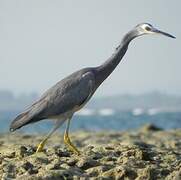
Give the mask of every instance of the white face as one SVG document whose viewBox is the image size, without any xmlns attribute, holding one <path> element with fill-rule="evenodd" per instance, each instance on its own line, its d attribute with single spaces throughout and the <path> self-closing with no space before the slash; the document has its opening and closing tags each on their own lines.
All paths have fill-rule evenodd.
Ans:
<svg viewBox="0 0 181 180">
<path fill-rule="evenodd" d="M 146 33 L 152 33 L 152 31 L 150 31 L 154 28 L 153 27 L 152 25 L 147 23 L 142 23 L 144 24 L 140 24 L 139 27 L 140 28 L 142 28 L 140 29 Z"/>
<path fill-rule="evenodd" d="M 165 32 L 159 30 L 153 27 L 151 24 L 147 23 L 140 23 L 142 24 L 138 24 L 135 28 L 134 30 L 135 32 L 133 33 L 136 33 L 136 36 L 139 36 L 147 34 L 161 34 L 168 37 L 172 38 L 176 38 L 174 36 Z"/>
</svg>

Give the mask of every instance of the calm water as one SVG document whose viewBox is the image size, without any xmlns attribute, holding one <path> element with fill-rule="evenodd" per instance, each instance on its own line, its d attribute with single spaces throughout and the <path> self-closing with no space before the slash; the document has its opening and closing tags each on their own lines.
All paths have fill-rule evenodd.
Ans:
<svg viewBox="0 0 181 180">
<path fill-rule="evenodd" d="M 139 110 L 128 112 L 115 112 L 112 110 L 102 110 L 98 113 L 94 113 L 91 111 L 86 111 L 85 109 L 85 111 L 78 114 L 73 117 L 71 124 L 71 130 L 80 130 L 78 129 L 87 130 L 92 130 L 96 131 L 103 130 L 125 130 L 135 128 L 137 128 L 145 124 L 150 123 L 151 123 L 161 128 L 166 129 L 181 128 L 181 112 L 165 112 L 159 113 L 155 112 L 145 113 Z M 50 121 L 44 120 L 37 123 L 24 127 L 19 131 L 24 132 L 28 132 L 32 133 L 41 132 L 48 132 L 53 124 L 53 121 Z M 17 112 L 1 112 L 1 116 L 0 119 L 1 123 L 0 128 L 0 132 L 8 132 L 9 129 L 9 125 L 11 121 L 17 114 Z"/>
</svg>

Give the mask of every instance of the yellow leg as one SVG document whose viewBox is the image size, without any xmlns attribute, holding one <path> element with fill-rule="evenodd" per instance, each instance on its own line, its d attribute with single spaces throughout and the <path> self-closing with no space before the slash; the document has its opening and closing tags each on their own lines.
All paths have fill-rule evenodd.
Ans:
<svg viewBox="0 0 181 180">
<path fill-rule="evenodd" d="M 40 143 L 37 148 L 36 153 L 41 152 L 43 149 L 45 144 L 50 136 L 62 125 L 65 120 L 57 120 L 55 124 L 55 126 L 50 132 L 44 140 L 40 142 Z"/>
<path fill-rule="evenodd" d="M 70 122 L 71 119 L 68 119 L 67 125 L 64 135 L 64 142 L 72 152 L 78 155 L 80 155 L 80 153 L 78 149 L 73 145 L 69 137 L 69 132 L 68 134 Z"/>
<path fill-rule="evenodd" d="M 46 142 L 48 138 L 45 139 L 39 143 L 38 147 L 37 148 L 36 153 L 41 152 L 43 149 Z"/>
</svg>

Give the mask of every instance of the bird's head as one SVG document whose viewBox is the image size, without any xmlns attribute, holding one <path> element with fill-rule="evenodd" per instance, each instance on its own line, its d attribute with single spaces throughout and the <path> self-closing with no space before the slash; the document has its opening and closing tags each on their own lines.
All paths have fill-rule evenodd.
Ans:
<svg viewBox="0 0 181 180">
<path fill-rule="evenodd" d="M 149 34 L 154 34 L 163 35 L 171 38 L 175 38 L 174 36 L 165 32 L 161 31 L 158 29 L 152 26 L 151 24 L 147 23 L 140 23 L 142 24 L 138 24 L 134 29 L 136 33 L 137 37 L 138 36 Z"/>
</svg>

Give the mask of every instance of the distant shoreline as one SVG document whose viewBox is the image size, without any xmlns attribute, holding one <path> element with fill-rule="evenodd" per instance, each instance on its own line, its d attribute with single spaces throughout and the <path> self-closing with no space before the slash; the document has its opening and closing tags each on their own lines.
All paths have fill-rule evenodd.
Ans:
<svg viewBox="0 0 181 180">
<path fill-rule="evenodd" d="M 124 94 L 108 96 L 99 97 L 95 97 L 88 103 L 86 107 L 90 109 L 103 109 L 108 108 L 116 110 L 125 111 L 130 111 L 136 108 L 141 108 L 146 110 L 151 109 L 157 109 L 163 111 L 161 112 L 170 111 L 180 111 L 181 113 L 181 96 L 162 93 L 158 91 L 153 91 L 151 92 L 139 94 Z M 29 106 L 33 102 L 38 99 L 39 95 L 38 93 L 21 94 L 17 96 L 15 96 L 13 92 L 0 90 L 0 112 L 5 111 L 13 112 L 14 111 L 19 112 L 23 110 Z"/>
</svg>

